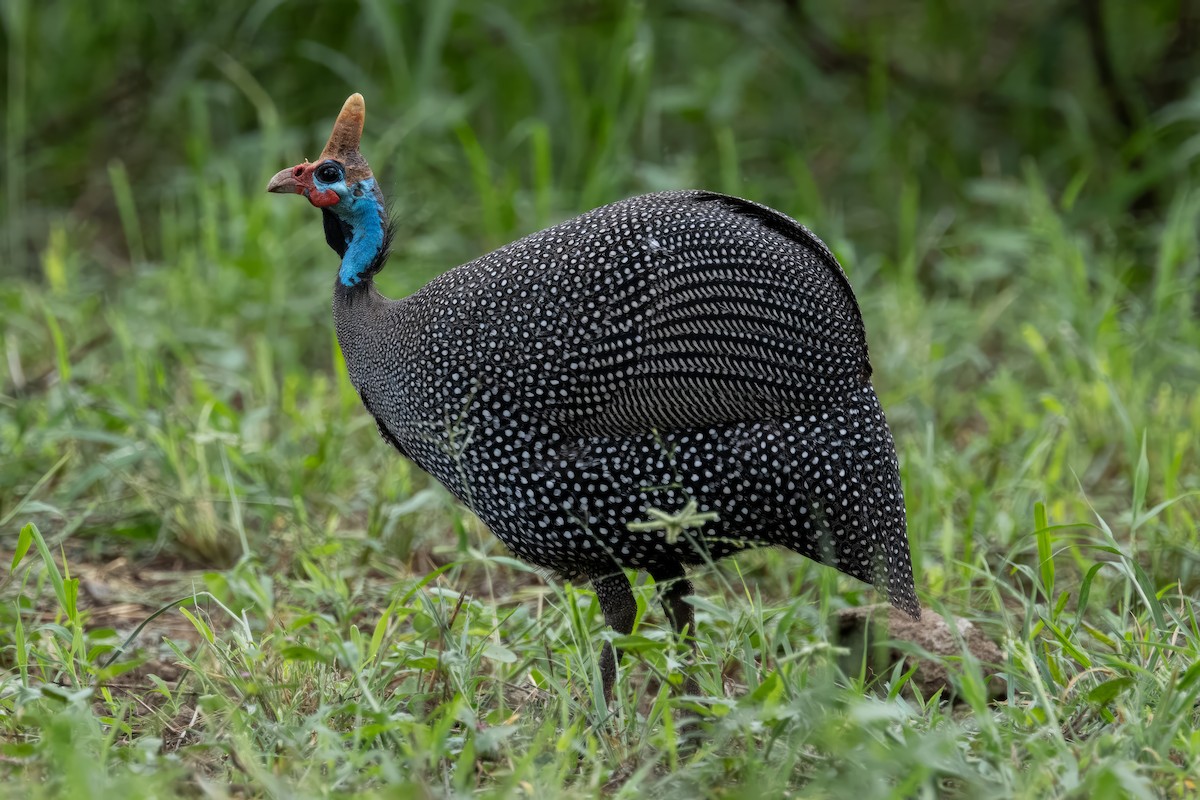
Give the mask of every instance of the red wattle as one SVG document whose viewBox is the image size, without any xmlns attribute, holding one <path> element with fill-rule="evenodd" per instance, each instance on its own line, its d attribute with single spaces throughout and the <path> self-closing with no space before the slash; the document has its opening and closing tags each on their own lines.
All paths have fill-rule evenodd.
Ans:
<svg viewBox="0 0 1200 800">
<path fill-rule="evenodd" d="M 322 191 L 318 191 L 314 189 L 308 195 L 310 201 L 313 206 L 320 208 L 328 207 L 337 204 L 341 197 L 332 189 Z"/>
</svg>

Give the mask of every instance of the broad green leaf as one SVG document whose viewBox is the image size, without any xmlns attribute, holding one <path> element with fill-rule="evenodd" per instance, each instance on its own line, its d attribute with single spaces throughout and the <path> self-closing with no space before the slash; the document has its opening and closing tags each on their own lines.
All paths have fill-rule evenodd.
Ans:
<svg viewBox="0 0 1200 800">
<path fill-rule="evenodd" d="M 1087 695 L 1088 702 L 1103 705 L 1109 703 L 1135 683 L 1132 677 L 1122 676 L 1101 683 L 1090 690 Z"/>
<path fill-rule="evenodd" d="M 22 527 L 19 535 L 10 569 L 10 573 L 15 571 L 18 566 L 30 547 L 33 543 L 33 524 L 29 523 Z"/>
<path fill-rule="evenodd" d="M 506 664 L 516 662 L 517 658 L 516 654 L 505 646 L 489 641 L 484 646 L 482 652 L 483 656 L 491 660 Z"/>
</svg>

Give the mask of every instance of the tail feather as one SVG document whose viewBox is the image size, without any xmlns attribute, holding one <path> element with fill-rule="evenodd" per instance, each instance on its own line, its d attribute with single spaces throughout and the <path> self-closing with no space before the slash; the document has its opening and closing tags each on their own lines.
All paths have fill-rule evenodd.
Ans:
<svg viewBox="0 0 1200 800">
<path fill-rule="evenodd" d="M 892 604 L 917 619 L 920 615 L 909 549 L 903 492 L 894 444 L 879 402 L 871 386 L 866 386 L 840 410 L 824 415 L 816 426 L 806 430 L 805 451 L 822 463 L 816 478 L 809 483 L 809 515 L 793 548 L 886 591 Z"/>
</svg>

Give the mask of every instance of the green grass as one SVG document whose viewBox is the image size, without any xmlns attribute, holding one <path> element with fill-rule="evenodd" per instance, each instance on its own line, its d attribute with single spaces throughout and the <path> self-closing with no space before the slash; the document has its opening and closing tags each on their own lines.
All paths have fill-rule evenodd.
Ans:
<svg viewBox="0 0 1200 800">
<path fill-rule="evenodd" d="M 1195 132 L 1200 103 L 1185 81 L 1200 64 L 1174 52 L 1175 3 L 1104 4 L 1118 93 L 1098 79 L 1084 21 L 1065 4 L 872 3 L 790 11 L 786 2 L 554 3 L 175 5 L 162 12 L 11 0 L 0 8 L 6 45 L 0 358 L 0 593 L 0 785 L 12 796 L 129 797 L 424 796 L 1189 797 L 1200 779 L 1200 529 L 1200 254 Z M 651 189 L 692 186 L 737 193 L 781 208 L 809 224 L 842 258 L 864 309 L 878 388 L 900 450 L 918 589 L 926 606 L 972 620 L 1002 647 L 1001 663 L 942 656 L 952 688 L 920 697 L 901 662 L 871 675 L 842 656 L 835 613 L 878 599 L 869 588 L 787 553 L 761 550 L 698 572 L 698 698 L 677 698 L 680 662 L 648 580 L 636 586 L 640 611 L 611 714 L 595 703 L 603 622 L 588 588 L 551 583 L 516 561 L 437 486 L 386 448 L 343 373 L 328 314 L 335 262 L 312 209 L 262 192 L 271 173 L 316 153 L 344 96 L 357 89 L 370 107 L 364 150 L 394 202 L 401 233 L 381 288 L 398 296 L 473 255 L 603 202 Z M 698 745 L 685 746 L 680 720 L 704 711 Z M 1132 108 L 1122 124 L 1114 95 Z"/>
</svg>

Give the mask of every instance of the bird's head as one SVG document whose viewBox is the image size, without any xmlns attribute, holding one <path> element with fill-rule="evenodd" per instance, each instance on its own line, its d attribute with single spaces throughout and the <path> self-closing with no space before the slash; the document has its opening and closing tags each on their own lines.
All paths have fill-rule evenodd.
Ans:
<svg viewBox="0 0 1200 800">
<path fill-rule="evenodd" d="M 343 258 L 338 280 L 345 286 L 352 287 L 362 283 L 383 265 L 390 238 L 390 225 L 382 194 L 369 167 L 359 148 L 365 120 L 365 101 L 361 94 L 354 93 L 345 101 L 324 150 L 315 162 L 304 162 L 276 173 L 267 185 L 267 192 L 301 194 L 323 212 L 327 242 Z"/>
<path fill-rule="evenodd" d="M 267 192 L 303 194 L 316 208 L 331 208 L 365 193 L 363 184 L 368 181 L 373 188 L 374 182 L 371 170 L 359 149 L 365 118 L 365 102 L 361 94 L 355 93 L 345 101 L 325 148 L 316 162 L 305 161 L 301 164 L 280 171 L 269 181 Z"/>
</svg>

